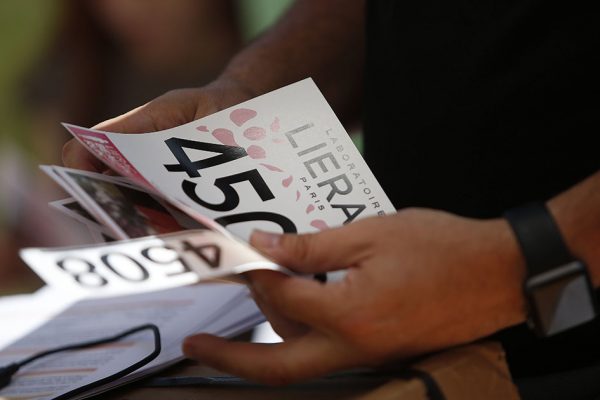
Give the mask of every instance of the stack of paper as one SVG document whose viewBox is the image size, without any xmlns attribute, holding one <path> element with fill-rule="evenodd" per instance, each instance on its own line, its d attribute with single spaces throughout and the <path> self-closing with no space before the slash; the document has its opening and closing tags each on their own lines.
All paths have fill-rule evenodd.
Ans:
<svg viewBox="0 0 600 400">
<path fill-rule="evenodd" d="M 181 359 L 180 342 L 187 335 L 199 331 L 228 336 L 257 324 L 263 319 L 243 285 L 216 283 L 193 283 L 255 269 L 285 270 L 262 256 L 246 244 L 253 229 L 293 233 L 311 232 L 343 225 L 362 218 L 395 212 L 392 205 L 315 84 L 309 78 L 190 123 L 164 131 L 140 135 L 103 132 L 70 125 L 64 125 L 90 151 L 120 176 L 110 176 L 46 165 L 42 168 L 72 196 L 51 205 L 90 228 L 99 243 L 82 247 L 22 250 L 22 257 L 50 286 L 83 299 L 0 352 L 0 365 L 40 351 L 76 341 L 111 335 L 143 323 L 156 323 L 163 334 L 163 353 L 151 364 L 111 385 L 131 380 Z M 119 343 L 91 350 L 55 355 L 25 367 L 0 396 L 51 398 L 96 380 L 138 360 L 152 351 L 149 334 L 141 333 Z"/>
<path fill-rule="evenodd" d="M 207 283 L 204 284 L 133 295 L 82 300 L 72 305 L 29 334 L 0 351 L 0 365 L 7 365 L 46 349 L 113 335 L 139 325 L 153 322 L 161 331 L 162 351 L 158 358 L 130 375 L 102 386 L 83 395 L 87 396 L 109 389 L 139 378 L 170 365 L 182 359 L 181 342 L 185 336 L 199 332 L 206 332 L 224 336 L 230 336 L 244 331 L 264 320 L 261 314 L 249 297 L 245 287 L 237 284 Z M 0 397 L 51 399 L 112 374 L 140 360 L 154 350 L 153 337 L 144 331 L 118 342 L 84 350 L 56 354 L 38 361 L 22 369 L 13 379 L 12 384 L 0 391 Z"/>
</svg>

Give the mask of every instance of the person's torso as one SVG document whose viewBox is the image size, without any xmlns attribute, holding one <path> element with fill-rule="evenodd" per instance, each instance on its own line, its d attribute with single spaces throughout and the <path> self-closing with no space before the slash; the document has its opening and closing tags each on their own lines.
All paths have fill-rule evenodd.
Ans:
<svg viewBox="0 0 600 400">
<path fill-rule="evenodd" d="M 600 135 L 600 15 L 589 2 L 564 2 L 536 0 L 478 0 L 398 2 L 377 0 L 368 2 L 367 61 L 365 88 L 365 156 L 371 168 L 397 208 L 416 206 L 436 208 L 475 218 L 497 218 L 507 209 L 532 201 L 543 201 L 574 185 L 600 168 L 596 136 Z M 515 376 L 534 375 L 600 360 L 600 322 L 596 322 L 550 339 L 538 340 L 523 326 L 507 330 L 499 336 L 505 345 Z"/>
</svg>

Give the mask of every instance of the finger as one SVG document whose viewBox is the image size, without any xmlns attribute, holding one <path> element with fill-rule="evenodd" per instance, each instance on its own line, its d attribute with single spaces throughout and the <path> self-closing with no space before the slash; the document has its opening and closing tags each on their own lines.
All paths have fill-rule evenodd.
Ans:
<svg viewBox="0 0 600 400">
<path fill-rule="evenodd" d="M 180 125 L 189 121 L 185 113 L 189 106 L 179 108 L 175 105 L 166 100 L 173 95 L 164 95 L 151 102 L 130 111 L 124 114 L 97 124 L 92 129 L 100 130 L 109 132 L 126 133 L 141 133 L 152 132 L 169 128 Z M 105 165 L 92 154 L 81 144 L 74 140 L 70 140 L 63 148 L 63 164 L 68 167 L 93 171 L 102 171 L 106 169 Z"/>
<path fill-rule="evenodd" d="M 253 298 L 255 302 L 261 310 L 268 320 L 275 332 L 284 339 L 288 339 L 306 334 L 309 328 L 305 324 L 289 319 L 278 312 L 268 304 L 261 300 L 259 295 L 251 288 Z"/>
<path fill-rule="evenodd" d="M 139 133 L 153 131 L 154 125 L 145 108 L 143 106 L 117 117 L 107 120 L 96 125 L 92 129 L 107 131 L 127 133 Z M 75 139 L 72 139 L 63 146 L 62 156 L 63 162 L 66 167 L 98 172 L 106 170 L 105 164 L 97 158 L 84 146 Z"/>
<path fill-rule="evenodd" d="M 181 89 L 168 92 L 145 104 L 117 117 L 102 122 L 95 126 L 94 129 L 122 133 L 143 133 L 154 132 L 171 128 L 184 124 L 193 120 L 198 106 L 197 101 L 196 91 L 192 89 Z"/>
<path fill-rule="evenodd" d="M 62 155 L 63 163 L 66 167 L 91 171 L 97 172 L 105 170 L 106 166 L 97 158 L 92 154 L 80 143 L 76 139 L 72 139 L 63 145 Z"/>
<path fill-rule="evenodd" d="M 356 223 L 339 228 L 327 230 L 318 233 L 298 235 L 286 234 L 282 235 L 255 230 L 252 234 L 250 240 L 251 245 L 278 263 L 290 268 L 295 271 L 303 273 L 319 273 L 346 268 L 357 264 L 365 255 L 370 245 L 370 237 L 366 237 L 360 223 Z"/>
<path fill-rule="evenodd" d="M 331 321 L 335 321 L 334 306 L 340 302 L 339 287 L 331 285 L 326 285 L 311 279 L 288 276 L 279 272 L 263 270 L 249 272 L 247 276 L 253 291 L 263 304 L 267 305 L 270 310 L 291 320 L 301 322 L 313 326 L 326 327 Z"/>
<path fill-rule="evenodd" d="M 353 365 L 351 358 L 352 352 L 346 351 L 326 337 L 316 332 L 312 332 L 304 336 L 274 345 L 237 342 L 231 342 L 218 337 L 206 334 L 197 335 L 186 338 L 183 343 L 183 352 L 187 357 L 198 360 L 218 370 L 248 379 L 271 385 L 283 385 L 314 377 L 318 377 L 338 369 Z"/>
<path fill-rule="evenodd" d="M 92 129 L 95 129 L 109 132 L 126 133 L 144 133 L 157 131 L 157 124 L 152 116 L 148 104 L 136 108 L 126 113 L 102 122 L 94 126 Z"/>
</svg>

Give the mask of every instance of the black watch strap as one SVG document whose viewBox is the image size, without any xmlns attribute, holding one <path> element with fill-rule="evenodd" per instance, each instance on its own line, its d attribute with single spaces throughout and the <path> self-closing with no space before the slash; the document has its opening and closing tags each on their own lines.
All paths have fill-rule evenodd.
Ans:
<svg viewBox="0 0 600 400">
<path fill-rule="evenodd" d="M 534 276 L 543 273 L 560 265 L 566 264 L 574 260 L 566 246 L 562 238 L 558 227 L 547 207 L 542 203 L 532 203 L 527 205 L 509 210 L 505 213 L 505 217 L 510 224 L 516 236 L 519 243 L 527 265 L 528 276 Z"/>
<path fill-rule="evenodd" d="M 543 203 L 535 203 L 507 211 L 505 215 L 519 243 L 526 262 L 527 278 L 524 284 L 524 293 L 528 301 L 529 315 L 528 322 L 538 335 L 543 336 L 553 335 L 590 321 L 597 315 L 595 296 L 585 264 L 571 255 L 551 214 Z"/>
</svg>

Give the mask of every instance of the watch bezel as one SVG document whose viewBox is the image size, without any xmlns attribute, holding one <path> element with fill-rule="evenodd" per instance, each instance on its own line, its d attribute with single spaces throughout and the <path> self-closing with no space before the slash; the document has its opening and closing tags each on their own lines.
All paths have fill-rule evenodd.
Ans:
<svg viewBox="0 0 600 400">
<path fill-rule="evenodd" d="M 528 301 L 529 309 L 528 325 L 540 336 L 545 337 L 553 335 L 590 321 L 598 315 L 594 290 L 585 264 L 578 259 L 529 277 L 525 280 L 524 291 Z M 554 291 L 546 298 L 552 298 L 553 302 L 543 298 L 548 291 Z"/>
</svg>

